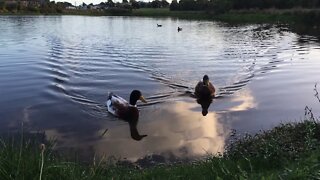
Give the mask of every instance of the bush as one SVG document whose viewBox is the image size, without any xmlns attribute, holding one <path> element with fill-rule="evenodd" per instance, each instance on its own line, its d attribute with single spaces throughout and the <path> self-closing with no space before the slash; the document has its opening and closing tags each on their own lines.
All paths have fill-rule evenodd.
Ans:
<svg viewBox="0 0 320 180">
<path fill-rule="evenodd" d="M 210 3 L 210 7 L 209 5 L 207 11 L 212 12 L 215 14 L 222 14 L 228 12 L 232 8 L 232 4 L 231 1 L 227 0 L 217 0 L 212 3 Z"/>
<path fill-rule="evenodd" d="M 171 4 L 170 5 L 170 10 L 172 11 L 179 10 L 179 5 L 177 1 L 178 0 L 173 0 Z"/>
<path fill-rule="evenodd" d="M 244 157 L 249 158 L 264 159 L 273 164 L 280 164 L 284 162 L 284 160 L 294 160 L 298 158 L 300 154 L 306 153 L 312 151 L 315 147 L 319 145 L 320 139 L 320 124 L 314 121 L 303 121 L 305 122 L 297 123 L 283 124 L 272 129 L 255 135 L 245 135 L 244 137 L 236 138 L 234 136 L 234 140 L 226 149 L 226 156 L 233 159 L 243 158 Z"/>
<path fill-rule="evenodd" d="M 12 3 L 10 2 L 11 3 L 7 3 L 6 2 L 5 7 L 8 11 L 12 12 L 18 9 L 16 8 L 18 7 L 17 3 L 13 3 L 12 1 Z"/>
<path fill-rule="evenodd" d="M 121 8 L 110 8 L 105 11 L 107 14 L 116 15 L 131 14 L 132 10 L 133 9 Z"/>
<path fill-rule="evenodd" d="M 5 6 L 5 2 L 1 0 L 0 1 L 0 10 L 3 10 Z"/>
<path fill-rule="evenodd" d="M 28 11 L 33 12 L 39 12 L 39 8 L 30 6 L 27 8 Z"/>
</svg>

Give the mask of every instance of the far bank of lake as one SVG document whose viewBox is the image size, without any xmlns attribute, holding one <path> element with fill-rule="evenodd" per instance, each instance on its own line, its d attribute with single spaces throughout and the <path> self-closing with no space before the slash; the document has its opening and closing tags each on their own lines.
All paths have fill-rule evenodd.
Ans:
<svg viewBox="0 0 320 180">
<path fill-rule="evenodd" d="M 45 13 L 24 11 L 8 12 L 0 12 L 0 15 L 76 15 L 99 16 L 130 16 L 153 17 L 169 17 L 185 19 L 204 20 L 210 20 L 226 22 L 231 23 L 283 23 L 292 24 L 301 23 L 312 26 L 319 27 L 320 9 L 305 9 L 301 8 L 287 9 L 273 9 L 259 10 L 255 9 L 249 10 L 232 10 L 226 13 L 216 14 L 212 12 L 198 11 L 170 11 L 169 8 L 146 8 L 134 9 L 112 8 L 113 9 L 101 10 L 69 10 L 65 9 L 60 13 Z"/>
</svg>

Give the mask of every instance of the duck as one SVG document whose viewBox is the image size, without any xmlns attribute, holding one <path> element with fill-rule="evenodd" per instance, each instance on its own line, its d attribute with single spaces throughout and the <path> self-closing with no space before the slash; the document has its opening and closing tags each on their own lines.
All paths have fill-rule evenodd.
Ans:
<svg viewBox="0 0 320 180">
<path fill-rule="evenodd" d="M 126 100 L 119 96 L 113 93 L 109 93 L 108 99 L 106 102 L 107 109 L 110 113 L 119 118 L 129 123 L 131 135 L 131 137 L 135 140 L 139 141 L 148 135 L 140 135 L 137 129 L 137 127 L 139 116 L 139 111 L 136 105 L 137 101 L 139 100 L 145 103 L 147 103 L 147 102 L 140 91 L 138 90 L 133 90 L 130 95 L 130 98 L 128 103 Z"/>
<path fill-rule="evenodd" d="M 178 33 L 180 31 L 182 31 L 182 29 L 183 28 L 179 27 L 177 29 Z"/>
<path fill-rule="evenodd" d="M 162 25 L 161 24 L 157 24 L 157 27 L 162 27 Z"/>
<path fill-rule="evenodd" d="M 195 88 L 195 93 L 194 93 L 197 100 L 197 103 L 201 105 L 202 111 L 202 115 L 205 116 L 208 114 L 208 109 L 210 106 L 212 102 L 212 98 L 213 98 L 212 94 L 209 88 L 204 82 L 200 81 L 199 81 Z"/>
</svg>

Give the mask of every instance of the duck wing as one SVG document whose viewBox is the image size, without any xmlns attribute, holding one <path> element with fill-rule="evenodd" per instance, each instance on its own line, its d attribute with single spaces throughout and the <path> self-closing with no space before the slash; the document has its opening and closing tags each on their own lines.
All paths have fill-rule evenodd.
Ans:
<svg viewBox="0 0 320 180">
<path fill-rule="evenodd" d="M 121 97 L 113 94 L 109 94 L 108 100 L 107 100 L 106 104 L 108 111 L 112 114 L 116 116 L 119 116 L 119 112 L 125 111 L 127 109 L 128 105 L 129 105 L 127 101 Z"/>
</svg>

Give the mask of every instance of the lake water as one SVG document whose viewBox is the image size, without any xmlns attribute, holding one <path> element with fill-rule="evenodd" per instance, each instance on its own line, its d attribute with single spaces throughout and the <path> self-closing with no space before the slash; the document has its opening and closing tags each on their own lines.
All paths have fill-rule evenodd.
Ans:
<svg viewBox="0 0 320 180">
<path fill-rule="evenodd" d="M 0 16 L 0 133 L 6 133 L 19 130 L 23 127 L 24 132 L 45 132 L 47 139 L 57 139 L 56 149 L 72 149 L 78 151 L 81 156 L 92 158 L 94 154 L 122 159 L 135 160 L 150 155 L 159 155 L 165 158 L 194 158 L 223 150 L 229 133 L 234 129 L 241 133 L 246 132 L 253 133 L 271 128 L 282 122 L 299 121 L 304 118 L 304 106 L 312 108 L 315 115 L 319 115 L 320 104 L 314 94 L 315 83 L 320 82 L 320 50 L 319 37 L 301 33 L 297 34 L 286 27 L 263 24 L 234 26 L 216 22 L 183 20 L 168 18 L 98 17 L 70 16 Z M 139 89 L 149 102 L 143 105 L 139 104 L 140 116 L 138 127 L 139 133 L 149 135 L 140 141 L 131 140 L 128 123 L 120 120 L 108 113 L 104 105 L 109 91 L 128 99 L 132 89 Z M 211 81 L 218 90 L 219 98 L 213 100 L 207 116 L 202 116 L 200 105 L 185 92 L 191 92 L 204 74 L 208 74 Z M 177 33 L 178 26 L 184 29 Z M 164 25 L 158 28 L 156 23 Z"/>
</svg>

